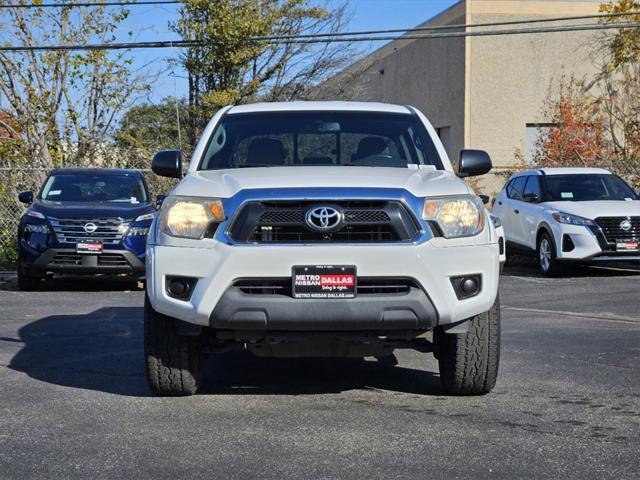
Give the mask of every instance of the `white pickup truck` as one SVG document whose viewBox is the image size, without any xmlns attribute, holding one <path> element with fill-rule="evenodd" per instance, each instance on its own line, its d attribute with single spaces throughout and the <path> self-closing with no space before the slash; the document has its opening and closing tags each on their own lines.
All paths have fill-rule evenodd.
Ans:
<svg viewBox="0 0 640 480">
<path fill-rule="evenodd" d="M 474 395 L 490 392 L 496 381 L 499 360 L 500 316 L 498 289 L 502 241 L 480 198 L 459 177 L 484 174 L 492 168 L 489 156 L 480 150 L 462 150 L 456 174 L 430 122 L 414 107 L 371 103 L 333 102 L 292 102 L 227 107 L 217 112 L 205 129 L 183 178 L 183 154 L 179 151 L 157 152 L 151 167 L 156 174 L 182 179 L 166 198 L 149 234 L 146 259 L 145 346 L 146 371 L 151 389 L 158 395 L 191 395 L 200 386 L 203 355 L 240 347 L 264 356 L 384 356 L 401 347 L 433 352 L 438 360 L 443 389 L 449 394 Z"/>
</svg>

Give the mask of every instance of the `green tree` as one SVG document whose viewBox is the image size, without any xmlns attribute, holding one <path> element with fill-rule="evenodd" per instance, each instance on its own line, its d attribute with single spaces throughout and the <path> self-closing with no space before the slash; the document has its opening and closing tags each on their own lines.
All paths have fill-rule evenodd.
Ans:
<svg viewBox="0 0 640 480">
<path fill-rule="evenodd" d="M 305 98 L 315 85 L 346 65 L 352 55 L 347 45 L 278 43 L 266 39 L 257 41 L 254 37 L 289 36 L 318 33 L 332 33 L 342 30 L 345 24 L 345 5 L 332 10 L 325 6 L 313 6 L 309 0 L 186 0 L 179 20 L 171 25 L 172 29 L 181 35 L 183 39 L 199 41 L 202 46 L 189 48 L 180 60 L 188 73 L 191 138 L 197 138 L 199 133 L 213 113 L 222 106 L 257 100 L 275 101 Z"/>
<path fill-rule="evenodd" d="M 91 163 L 97 150 L 103 147 L 113 132 L 119 113 L 138 99 L 141 93 L 149 89 L 146 73 L 133 74 L 130 69 L 132 61 L 126 52 L 113 53 L 105 50 L 79 51 L 43 51 L 0 52 L 0 105 L 16 123 L 2 126 L 20 140 L 12 143 L 13 151 L 2 159 L 2 166 L 25 164 L 46 169 L 57 165 Z M 129 15 L 126 9 L 107 7 L 79 8 L 58 7 L 54 8 L 5 8 L 0 11 L 0 43 L 8 45 L 67 44 L 104 43 L 114 41 L 116 28 Z M 21 0 L 17 3 L 33 3 Z"/>
<path fill-rule="evenodd" d="M 132 149 L 138 151 L 147 158 L 156 151 L 164 149 L 183 148 L 184 146 L 188 150 L 189 140 L 185 137 L 184 124 L 188 119 L 188 106 L 186 100 L 170 97 L 157 104 L 144 103 L 132 107 L 124 113 L 119 122 L 119 127 L 115 137 L 117 145 L 126 150 Z"/>
<path fill-rule="evenodd" d="M 632 64 L 639 64 L 640 56 L 640 30 L 637 28 L 622 28 L 610 36 L 606 37 L 604 42 L 606 59 L 606 67 L 607 71 L 611 72 Z M 640 1 L 632 0 L 614 0 L 600 4 L 600 11 L 603 13 L 614 14 L 639 12 L 637 15 L 614 16 L 603 19 L 601 23 L 610 24 L 615 24 L 633 21 L 634 22 L 640 21 Z"/>
</svg>

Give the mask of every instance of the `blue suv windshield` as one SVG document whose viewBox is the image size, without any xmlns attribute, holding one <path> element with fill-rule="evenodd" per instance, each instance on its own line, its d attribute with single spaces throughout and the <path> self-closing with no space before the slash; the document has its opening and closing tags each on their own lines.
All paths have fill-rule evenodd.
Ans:
<svg viewBox="0 0 640 480">
<path fill-rule="evenodd" d="M 50 176 L 45 183 L 40 198 L 45 201 L 62 202 L 110 202 L 127 204 L 138 204 L 147 202 L 148 197 L 145 185 L 141 177 L 136 176 L 96 174 L 56 174 Z"/>
<path fill-rule="evenodd" d="M 199 168 L 203 170 L 261 167 L 296 166 L 351 166 L 444 169 L 436 148 L 421 121 L 415 115 L 378 112 L 355 112 L 305 111 L 299 112 L 274 112 L 230 114 L 223 117 L 210 138 Z"/>
</svg>

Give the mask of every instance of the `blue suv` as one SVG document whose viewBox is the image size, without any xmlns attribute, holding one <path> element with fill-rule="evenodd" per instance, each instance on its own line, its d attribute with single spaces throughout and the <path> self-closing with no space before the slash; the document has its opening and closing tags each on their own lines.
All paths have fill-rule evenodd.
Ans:
<svg viewBox="0 0 640 480">
<path fill-rule="evenodd" d="M 19 289 L 24 290 L 36 290 L 43 276 L 48 273 L 94 274 L 99 273 L 129 273 L 143 275 L 145 267 L 146 236 L 156 211 L 155 203 L 150 200 L 148 188 L 142 174 L 137 171 L 122 169 L 59 168 L 51 172 L 35 198 L 33 192 L 22 192 L 18 199 L 29 206 L 19 222 L 18 239 L 19 250 L 17 268 Z"/>
</svg>

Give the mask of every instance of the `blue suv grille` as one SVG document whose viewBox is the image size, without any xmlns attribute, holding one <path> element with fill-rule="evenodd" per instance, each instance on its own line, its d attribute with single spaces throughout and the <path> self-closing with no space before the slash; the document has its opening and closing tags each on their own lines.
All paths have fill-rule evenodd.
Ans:
<svg viewBox="0 0 640 480">
<path fill-rule="evenodd" d="M 129 223 L 120 218 L 78 219 L 60 219 L 49 217 L 49 220 L 59 242 L 64 243 L 75 243 L 90 240 L 96 240 L 101 242 L 106 245 L 115 245 L 121 242 L 129 227 Z"/>
</svg>

